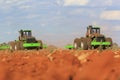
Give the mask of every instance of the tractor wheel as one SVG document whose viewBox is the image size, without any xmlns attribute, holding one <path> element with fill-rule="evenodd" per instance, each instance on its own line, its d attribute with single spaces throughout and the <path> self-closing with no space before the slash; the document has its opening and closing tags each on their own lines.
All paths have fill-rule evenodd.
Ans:
<svg viewBox="0 0 120 80">
<path fill-rule="evenodd" d="M 73 47 L 74 45 L 74 49 L 79 49 L 80 47 L 80 40 L 81 39 L 77 38 L 74 40 Z"/>
<path fill-rule="evenodd" d="M 87 38 L 81 38 L 81 40 L 80 45 L 81 49 L 86 50 L 88 49 L 87 42 Z"/>
<path fill-rule="evenodd" d="M 42 45 L 37 49 L 43 49 L 43 44 L 41 40 L 36 41 L 38 42 Z"/>
<path fill-rule="evenodd" d="M 91 46 L 91 49 L 94 50 L 95 48 L 95 46 Z"/>
<path fill-rule="evenodd" d="M 109 42 L 110 42 L 110 46 L 107 46 L 108 48 L 113 46 L 113 43 L 111 38 L 106 38 L 106 41 Z"/>
<path fill-rule="evenodd" d="M 87 43 L 88 49 L 92 49 L 92 44 L 91 46 L 92 39 L 91 38 L 87 38 Z"/>
<path fill-rule="evenodd" d="M 24 42 L 20 42 L 20 50 L 24 50 L 23 43 Z"/>
<path fill-rule="evenodd" d="M 15 50 L 20 50 L 20 42 L 15 42 Z"/>
<path fill-rule="evenodd" d="M 8 43 L 10 47 L 10 50 L 13 51 L 15 50 L 15 43 L 16 42 L 12 41 Z"/>
</svg>

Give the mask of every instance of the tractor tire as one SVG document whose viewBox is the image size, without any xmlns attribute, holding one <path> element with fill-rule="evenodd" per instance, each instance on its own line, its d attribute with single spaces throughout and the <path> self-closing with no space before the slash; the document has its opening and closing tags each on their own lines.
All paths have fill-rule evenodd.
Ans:
<svg viewBox="0 0 120 80">
<path fill-rule="evenodd" d="M 16 52 L 18 50 L 20 50 L 20 42 L 15 42 L 15 48 Z"/>
<path fill-rule="evenodd" d="M 91 49 L 94 50 L 95 48 L 95 46 L 91 46 Z"/>
<path fill-rule="evenodd" d="M 12 41 L 8 43 L 10 47 L 10 50 L 13 51 L 15 50 L 15 43 L 16 42 Z"/>
<path fill-rule="evenodd" d="M 77 38 L 74 40 L 73 47 L 74 45 L 74 49 L 79 49 L 80 47 L 80 40 L 81 39 Z"/>
<path fill-rule="evenodd" d="M 24 50 L 23 44 L 24 43 L 20 41 L 19 43 L 20 49 L 20 50 Z"/>
<path fill-rule="evenodd" d="M 43 44 L 41 40 L 36 41 L 38 42 L 42 45 L 37 49 L 43 49 Z"/>
<path fill-rule="evenodd" d="M 81 38 L 80 41 L 81 41 L 80 44 L 80 48 L 84 50 L 88 50 L 87 39 L 88 38 Z"/>
<path fill-rule="evenodd" d="M 87 42 L 88 49 L 91 50 L 92 48 L 92 44 L 91 46 L 92 39 L 90 38 L 86 38 Z"/>
<path fill-rule="evenodd" d="M 110 46 L 108 47 L 112 47 L 113 46 L 113 42 L 111 37 L 110 39 L 109 37 L 105 39 L 107 40 L 105 41 L 110 42 Z"/>
</svg>

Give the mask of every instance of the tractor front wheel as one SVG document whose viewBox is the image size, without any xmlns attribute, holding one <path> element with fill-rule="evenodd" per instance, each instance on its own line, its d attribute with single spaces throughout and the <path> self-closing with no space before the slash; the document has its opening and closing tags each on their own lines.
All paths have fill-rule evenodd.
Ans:
<svg viewBox="0 0 120 80">
<path fill-rule="evenodd" d="M 91 38 L 87 38 L 87 42 L 88 50 L 91 50 L 92 48 L 92 44 L 91 46 L 92 39 Z"/>
</svg>

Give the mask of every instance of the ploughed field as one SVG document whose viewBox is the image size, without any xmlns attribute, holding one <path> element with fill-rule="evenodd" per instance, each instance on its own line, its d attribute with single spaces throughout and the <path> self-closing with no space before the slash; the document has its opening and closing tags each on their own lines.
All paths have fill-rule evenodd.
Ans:
<svg viewBox="0 0 120 80">
<path fill-rule="evenodd" d="M 89 50 L 85 51 L 81 50 L 64 50 L 60 49 L 50 50 L 45 49 L 43 50 L 38 50 L 40 51 L 34 50 L 20 51 L 16 51 L 12 52 L 5 50 L 7 51 L 0 51 L 0 80 L 120 80 L 120 50 L 106 50 L 101 52 L 96 50 Z"/>
</svg>

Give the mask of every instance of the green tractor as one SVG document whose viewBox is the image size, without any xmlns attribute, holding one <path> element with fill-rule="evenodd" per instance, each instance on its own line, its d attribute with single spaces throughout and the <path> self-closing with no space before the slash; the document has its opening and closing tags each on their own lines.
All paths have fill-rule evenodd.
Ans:
<svg viewBox="0 0 120 80">
<path fill-rule="evenodd" d="M 103 36 L 100 32 L 100 28 L 98 27 L 94 27 L 91 25 L 90 24 L 87 28 L 86 37 L 76 38 L 74 41 L 73 45 L 75 49 L 81 49 L 85 50 L 92 49 L 106 49 L 110 47 L 112 47 L 112 43 L 113 43 L 111 38 L 108 37 L 107 39 L 104 35 Z"/>
<path fill-rule="evenodd" d="M 42 41 L 40 40 L 36 40 L 36 38 L 32 36 L 32 31 L 30 30 L 20 30 L 19 33 L 20 34 L 18 38 L 18 40 L 13 41 L 9 42 L 10 50 L 14 50 L 12 51 L 17 50 L 31 49 L 42 49 L 43 47 Z"/>
</svg>

